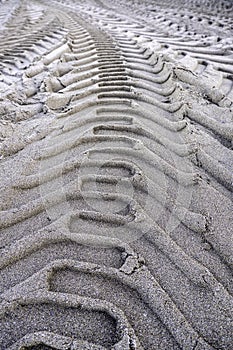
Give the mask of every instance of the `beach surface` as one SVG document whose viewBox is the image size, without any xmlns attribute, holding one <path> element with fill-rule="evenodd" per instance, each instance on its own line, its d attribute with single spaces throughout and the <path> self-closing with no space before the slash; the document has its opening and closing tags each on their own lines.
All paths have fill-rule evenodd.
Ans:
<svg viewBox="0 0 233 350">
<path fill-rule="evenodd" d="M 62 0 L 8 0 L 0 2 L 0 285 L 0 350 L 231 350 L 233 345 L 233 219 L 232 214 L 233 162 L 232 151 L 233 129 L 233 2 L 226 0 L 127 0 Z"/>
</svg>

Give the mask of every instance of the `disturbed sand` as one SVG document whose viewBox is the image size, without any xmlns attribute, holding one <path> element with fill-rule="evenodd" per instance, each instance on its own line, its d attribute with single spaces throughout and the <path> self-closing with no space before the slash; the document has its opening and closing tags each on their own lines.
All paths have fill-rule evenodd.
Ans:
<svg viewBox="0 0 233 350">
<path fill-rule="evenodd" d="M 128 0 L 46 1 L 0 0 L 0 211 L 0 282 L 1 324 L 0 349 L 17 350 L 90 350 L 94 349 L 131 350 L 229 350 L 233 348 L 233 286 L 232 271 L 233 263 L 232 174 L 233 166 L 232 147 L 233 125 L 233 2 L 229 0 Z"/>
</svg>

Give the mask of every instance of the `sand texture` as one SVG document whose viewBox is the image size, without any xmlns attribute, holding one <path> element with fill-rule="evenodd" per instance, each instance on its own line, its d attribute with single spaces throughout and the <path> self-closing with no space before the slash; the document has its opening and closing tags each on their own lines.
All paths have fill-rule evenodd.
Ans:
<svg viewBox="0 0 233 350">
<path fill-rule="evenodd" d="M 32 0 L 6 0 L 0 2 L 0 293 L 0 350 L 233 350 L 233 248 L 232 187 L 233 159 L 232 155 L 233 125 L 233 2 L 229 0 Z"/>
</svg>

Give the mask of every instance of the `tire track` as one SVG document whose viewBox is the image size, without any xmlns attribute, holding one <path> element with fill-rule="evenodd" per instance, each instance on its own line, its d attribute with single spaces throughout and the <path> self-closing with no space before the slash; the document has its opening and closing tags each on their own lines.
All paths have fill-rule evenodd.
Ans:
<svg viewBox="0 0 233 350">
<path fill-rule="evenodd" d="M 3 90 L 1 93 L 1 125 L 2 129 L 1 136 L 1 157 L 5 157 L 14 154 L 23 149 L 26 145 L 42 139 L 48 134 L 47 129 L 51 124 L 53 117 L 48 115 L 47 111 L 43 106 L 44 99 L 43 94 L 43 83 L 49 69 L 48 65 L 51 63 L 58 51 L 65 47 L 65 32 L 58 20 L 55 16 L 45 14 L 44 8 L 37 4 L 31 5 L 22 2 L 15 11 L 15 17 L 8 21 L 6 29 L 6 34 L 1 33 L 2 38 L 0 47 L 1 63 L 1 80 L 0 85 Z M 40 66 L 42 66 L 41 75 L 35 78 L 35 74 L 32 74 L 34 62 L 40 62 Z M 41 61 L 40 60 L 41 55 L 45 55 Z M 30 69 L 26 70 L 30 64 Z"/>
<path fill-rule="evenodd" d="M 22 158 L 22 163 L 13 175 L 5 178 L 2 186 L 3 200 L 1 206 L 1 237 L 2 319 L 4 338 L 1 347 L 9 349 L 55 349 L 160 349 L 228 349 L 231 343 L 232 278 L 231 274 L 232 258 L 227 226 L 230 210 L 231 173 L 230 164 L 217 160 L 223 156 L 230 160 L 231 127 L 229 98 L 210 88 L 213 81 L 222 84 L 222 76 L 207 66 L 204 71 L 207 78 L 201 82 L 197 72 L 203 59 L 226 65 L 220 51 L 188 41 L 184 46 L 179 38 L 166 40 L 157 36 L 159 26 L 152 26 L 149 32 L 143 17 L 139 20 L 122 14 L 123 6 L 115 13 L 109 4 L 98 2 L 78 4 L 55 2 L 57 9 L 40 1 L 34 3 L 19 23 L 30 17 L 50 36 L 55 27 L 60 36 L 50 42 L 46 52 L 37 53 L 38 59 L 29 64 L 23 76 L 27 83 L 37 80 L 40 91 L 33 84 L 26 100 L 32 97 L 46 105 L 46 114 L 51 118 L 44 136 L 27 142 L 14 157 L 8 152 L 2 166 L 5 172 Z M 183 68 L 174 53 L 181 51 L 195 56 L 192 69 Z M 216 200 L 217 213 L 209 201 L 211 197 Z M 41 37 L 42 47 L 47 37 Z M 27 4 L 22 2 L 22 12 Z M 215 57 L 221 57 L 221 63 Z"/>
<path fill-rule="evenodd" d="M 229 107 L 232 103 L 229 98 L 225 97 L 223 93 L 218 90 L 221 85 L 222 77 L 216 75 L 213 69 L 209 69 L 212 77 L 207 77 L 206 81 L 200 78 L 187 68 L 180 66 L 175 66 L 174 71 L 175 77 L 186 84 L 194 85 L 200 92 L 206 98 L 212 102 L 220 105 L 220 109 L 216 108 L 211 114 L 215 114 L 221 119 L 221 107 Z M 191 121 L 200 122 L 206 126 L 210 122 L 208 128 L 211 132 L 211 136 L 216 135 L 216 138 L 225 146 L 231 148 L 232 133 L 231 126 L 231 117 L 228 108 L 225 108 L 225 112 L 229 119 L 229 123 L 226 124 L 221 122 L 217 122 L 211 115 L 207 117 L 203 114 L 201 118 L 196 117 L 197 113 L 193 113 L 193 110 L 196 110 L 196 106 L 191 106 L 191 110 L 189 107 L 187 111 L 187 116 L 191 117 Z M 198 158 L 204 161 L 200 163 L 210 175 L 217 179 L 217 181 L 225 185 L 227 189 L 232 190 L 232 182 L 231 169 L 227 170 L 227 165 L 228 161 L 226 161 L 226 165 L 222 166 L 219 160 L 216 163 L 212 154 L 203 149 L 199 151 L 199 155 Z M 123 28 L 131 28 L 127 30 L 132 32 L 132 26 L 127 26 L 127 22 L 120 24 Z M 224 148 L 221 149 L 217 158 L 222 159 L 222 154 L 226 152 Z M 213 79 L 213 73 L 221 81 L 219 83 Z M 147 46 L 143 46 L 148 48 L 151 47 L 151 43 Z M 209 115 L 208 109 L 206 107 L 206 114 Z M 222 60 L 221 51 L 220 49 L 219 54 Z M 231 156 L 229 152 L 229 163 Z M 217 142 L 217 147 L 220 148 L 220 146 Z M 224 128 L 228 129 L 225 133 Z M 117 27 L 117 32 L 119 31 L 119 27 Z M 168 61 L 172 61 L 170 57 Z M 166 54 L 164 57 L 167 60 Z M 200 104 L 200 101 L 196 102 Z M 188 104 L 190 107 L 190 102 Z"/>
</svg>

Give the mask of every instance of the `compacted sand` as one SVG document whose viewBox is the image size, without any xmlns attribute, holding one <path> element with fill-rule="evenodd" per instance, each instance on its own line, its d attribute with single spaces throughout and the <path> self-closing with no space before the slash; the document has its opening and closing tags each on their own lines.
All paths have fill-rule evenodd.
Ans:
<svg viewBox="0 0 233 350">
<path fill-rule="evenodd" d="M 229 350 L 233 348 L 233 279 L 232 200 L 233 70 L 233 2 L 225 0 L 89 0 L 45 1 L 8 0 L 0 2 L 0 174 L 1 178 L 0 245 L 1 330 L 0 349 L 115 350 Z"/>
</svg>

